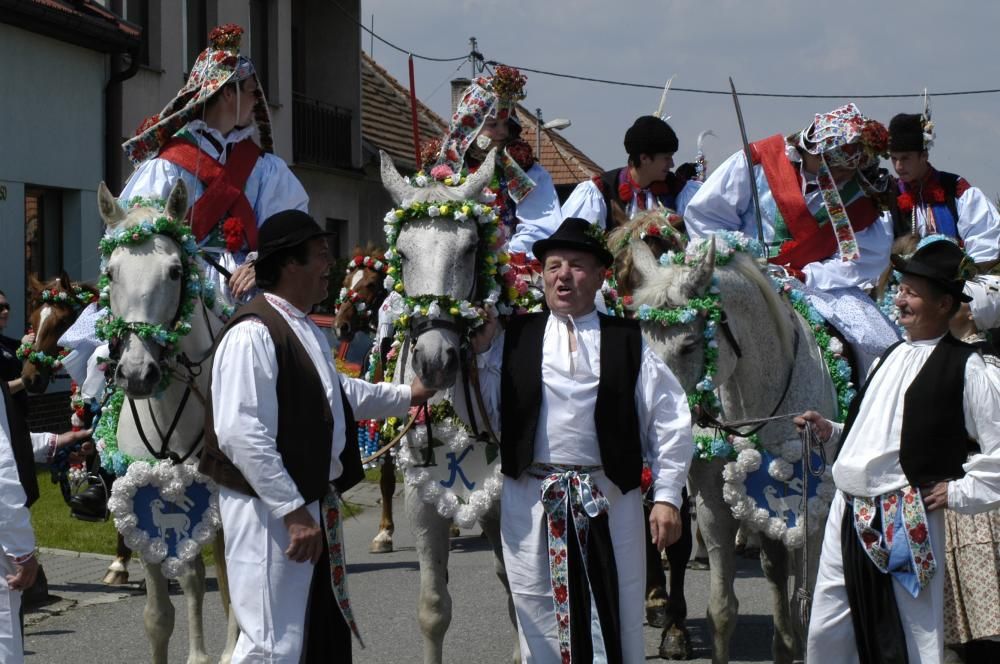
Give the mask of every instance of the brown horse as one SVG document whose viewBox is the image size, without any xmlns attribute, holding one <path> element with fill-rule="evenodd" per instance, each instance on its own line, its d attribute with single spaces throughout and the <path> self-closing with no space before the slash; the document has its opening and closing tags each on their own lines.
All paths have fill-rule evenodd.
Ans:
<svg viewBox="0 0 1000 664">
<path fill-rule="evenodd" d="M 30 301 L 34 308 L 29 318 L 30 331 L 35 337 L 30 347 L 18 351 L 23 360 L 21 377 L 26 390 L 34 394 L 42 394 L 51 382 L 54 367 L 58 364 L 61 350 L 57 341 L 76 320 L 80 313 L 89 303 L 98 301 L 98 290 L 89 284 L 73 283 L 64 271 L 60 276 L 46 283 L 39 282 L 33 275 L 29 276 Z"/>
<path fill-rule="evenodd" d="M 359 247 L 355 248 L 352 259 L 348 264 L 341 292 L 337 300 L 333 327 L 339 340 L 346 343 L 352 340 L 356 332 L 365 331 L 373 335 L 377 332 L 378 320 L 378 309 L 388 294 L 384 286 L 386 263 L 383 251 L 370 246 L 363 250 Z M 393 551 L 392 537 L 394 528 L 392 501 L 396 486 L 396 472 L 395 461 L 391 453 L 383 456 L 380 468 L 381 516 L 378 533 L 369 545 L 371 553 L 384 553 Z M 381 381 L 382 353 L 380 348 L 375 348 L 369 362 L 374 362 L 376 368 L 374 380 Z"/>
</svg>

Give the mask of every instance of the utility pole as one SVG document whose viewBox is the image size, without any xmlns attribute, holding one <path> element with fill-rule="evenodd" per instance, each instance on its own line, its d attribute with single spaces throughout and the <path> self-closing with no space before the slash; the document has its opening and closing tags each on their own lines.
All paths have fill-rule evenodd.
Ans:
<svg viewBox="0 0 1000 664">
<path fill-rule="evenodd" d="M 477 40 L 473 35 L 469 40 L 470 44 L 470 56 L 471 72 L 470 79 L 474 81 L 476 78 L 476 68 L 477 60 L 476 55 L 478 55 Z"/>
</svg>

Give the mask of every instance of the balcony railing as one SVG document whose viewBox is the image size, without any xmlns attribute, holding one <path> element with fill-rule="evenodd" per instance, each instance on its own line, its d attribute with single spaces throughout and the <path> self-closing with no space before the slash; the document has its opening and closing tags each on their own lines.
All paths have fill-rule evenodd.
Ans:
<svg viewBox="0 0 1000 664">
<path fill-rule="evenodd" d="M 293 100 L 293 159 L 297 163 L 337 168 L 352 168 L 352 113 L 350 109 L 327 104 L 295 93 Z"/>
</svg>

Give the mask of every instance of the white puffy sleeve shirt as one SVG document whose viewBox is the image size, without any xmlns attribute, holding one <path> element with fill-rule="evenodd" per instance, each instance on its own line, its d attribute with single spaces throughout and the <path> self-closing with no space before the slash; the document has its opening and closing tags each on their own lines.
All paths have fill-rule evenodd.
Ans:
<svg viewBox="0 0 1000 664">
<path fill-rule="evenodd" d="M 639 377 L 634 390 L 643 456 L 650 465 L 654 480 L 654 500 L 667 502 L 677 507 L 681 506 L 681 492 L 686 482 L 689 467 L 694 453 L 690 413 L 685 392 L 665 363 L 643 341 L 642 360 Z M 500 374 L 504 336 L 500 334 L 488 350 L 477 357 L 482 390 L 488 411 L 498 414 L 500 406 Z M 598 372 L 615 368 L 600 368 L 600 330 L 596 314 L 592 314 L 592 321 L 585 317 L 575 319 L 578 345 L 576 361 L 595 364 Z M 555 316 L 550 315 L 543 339 L 543 366 L 551 357 L 566 353 L 566 339 Z M 538 441 L 539 436 L 545 437 L 545 425 L 540 420 L 536 437 L 536 457 L 540 449 L 556 447 L 552 441 Z M 575 463 L 589 464 L 600 460 L 588 458 L 594 453 L 592 449 L 580 449 L 579 453 L 586 456 Z M 592 409 L 580 408 L 569 417 L 593 417 Z M 559 453 L 566 454 L 566 441 L 559 441 Z M 543 371 L 543 375 L 561 379 L 556 373 Z M 574 403 L 565 403 L 558 407 L 573 408 Z M 494 420 L 495 430 L 499 431 L 499 422 Z M 548 408 L 557 407 L 553 402 Z"/>
<path fill-rule="evenodd" d="M 516 205 L 517 226 L 509 242 L 510 250 L 533 255 L 531 250 L 535 241 L 549 237 L 558 229 L 563 219 L 558 198 L 551 176 L 537 161 L 526 173 L 535 183 L 534 189 Z"/>
<path fill-rule="evenodd" d="M 304 501 L 284 466 L 276 444 L 278 413 L 276 383 L 278 366 L 273 342 L 265 325 L 257 319 L 248 319 L 237 324 L 224 335 L 216 352 L 212 372 L 213 419 L 220 449 L 240 471 L 273 515 L 280 518 L 303 505 Z M 330 480 L 338 478 L 343 470 L 339 457 L 344 449 L 346 432 L 341 387 L 358 419 L 398 416 L 406 413 L 410 399 L 410 387 L 405 385 L 372 384 L 342 376 L 336 372 L 329 346 L 323 334 L 307 316 L 282 299 L 268 293 L 268 300 L 288 322 L 315 364 L 325 390 L 335 422 L 331 443 Z"/>
<path fill-rule="evenodd" d="M 708 178 L 688 203 L 683 214 L 687 231 L 692 238 L 700 238 L 721 230 L 736 231 L 757 238 L 756 215 L 753 200 L 753 182 L 750 177 L 743 152 L 737 152 L 724 161 Z M 865 229 L 856 233 L 860 260 L 844 262 L 837 255 L 805 265 L 803 271 L 808 286 L 821 290 L 858 286 L 863 289 L 873 287 L 888 263 L 893 238 L 891 219 L 883 216 Z M 774 238 L 774 201 L 768 194 L 766 177 L 761 166 L 755 165 L 754 172 L 761 201 L 762 223 L 765 242 L 772 242 Z M 815 215 L 822 206 L 822 194 L 817 190 L 805 196 L 807 207 Z"/>
<path fill-rule="evenodd" d="M 958 235 L 962 239 L 966 253 L 978 264 L 996 260 L 1000 251 L 1000 214 L 987 196 L 977 187 L 969 187 L 962 195 L 956 198 L 955 205 L 958 217 L 957 222 Z M 922 205 L 915 206 L 917 231 L 922 236 L 927 235 L 927 215 Z"/>
<path fill-rule="evenodd" d="M 0 546 L 4 555 L 13 558 L 19 558 L 31 553 L 35 547 L 35 540 L 31 524 L 29 511 L 25 504 L 27 499 L 19 477 L 11 443 L 10 428 L 4 399 L 0 398 Z"/>
</svg>

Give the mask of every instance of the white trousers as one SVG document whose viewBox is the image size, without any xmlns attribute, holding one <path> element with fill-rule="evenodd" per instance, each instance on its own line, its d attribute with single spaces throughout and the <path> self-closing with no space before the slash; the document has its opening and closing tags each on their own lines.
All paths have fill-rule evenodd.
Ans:
<svg viewBox="0 0 1000 664">
<path fill-rule="evenodd" d="M 308 561 L 301 563 L 292 561 L 284 555 L 290 541 L 283 519 L 274 518 L 259 499 L 220 487 L 219 503 L 225 537 L 225 557 L 228 570 L 232 607 L 240 628 L 240 634 L 234 653 L 232 663 L 275 664 L 299 664 L 303 648 L 306 616 L 314 565 Z M 314 502 L 307 507 L 319 524 L 319 502 Z"/>
<path fill-rule="evenodd" d="M 516 614 L 523 661 L 527 664 L 561 663 L 557 627 L 552 596 L 545 512 L 541 502 L 541 480 L 524 473 L 517 480 L 505 476 L 501 501 L 501 530 L 504 559 Z M 644 615 L 645 565 L 644 518 L 640 492 L 637 488 L 624 495 L 602 472 L 595 472 L 592 479 L 610 502 L 609 524 L 618 576 L 623 661 L 627 664 L 645 662 L 645 648 L 643 631 Z"/>
<path fill-rule="evenodd" d="M 807 658 L 810 664 L 856 664 L 859 660 L 845 586 L 841 544 L 841 530 L 846 504 L 842 493 L 838 491 L 831 507 L 824 535 L 808 633 Z M 915 599 L 897 582 L 893 581 L 894 596 L 898 607 L 910 662 L 942 662 L 944 658 L 943 623 L 944 599 L 944 554 L 945 534 L 943 510 L 936 510 L 927 514 L 933 554 L 938 562 L 938 567 L 928 586 L 921 590 Z"/>
<path fill-rule="evenodd" d="M 4 558 L 4 562 L 0 562 L 0 662 L 7 664 L 24 664 L 24 653 L 19 616 L 22 592 L 10 590 L 6 580 L 6 575 L 13 573 L 13 567 L 0 551 L 0 557 Z"/>
</svg>

